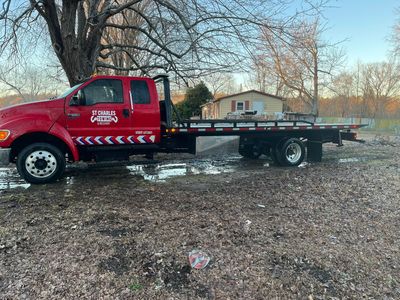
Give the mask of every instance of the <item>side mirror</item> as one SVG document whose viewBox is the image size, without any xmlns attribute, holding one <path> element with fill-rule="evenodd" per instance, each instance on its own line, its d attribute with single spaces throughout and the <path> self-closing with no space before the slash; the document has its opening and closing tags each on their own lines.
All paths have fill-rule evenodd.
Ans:
<svg viewBox="0 0 400 300">
<path fill-rule="evenodd" d="M 73 95 L 71 99 L 69 104 L 71 105 L 69 106 L 78 106 L 83 104 L 84 96 L 81 90 L 80 90 L 74 95 Z"/>
</svg>

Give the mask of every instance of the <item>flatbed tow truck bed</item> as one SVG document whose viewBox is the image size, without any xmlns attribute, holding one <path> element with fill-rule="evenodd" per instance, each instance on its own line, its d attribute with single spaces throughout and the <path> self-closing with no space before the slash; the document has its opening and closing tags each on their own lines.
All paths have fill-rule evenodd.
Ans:
<svg viewBox="0 0 400 300">
<path fill-rule="evenodd" d="M 305 121 L 296 121 L 274 120 L 263 121 L 247 120 L 234 121 L 230 120 L 192 120 L 183 122 L 177 127 L 167 128 L 165 132 L 168 133 L 189 133 L 197 135 L 209 135 L 206 133 L 211 133 L 215 136 L 218 132 L 221 135 L 232 135 L 232 133 L 243 132 L 251 133 L 264 132 L 289 131 L 306 131 L 345 130 L 358 129 L 366 125 L 344 124 L 316 124 Z"/>
<path fill-rule="evenodd" d="M 179 122 L 179 125 L 164 129 L 164 139 L 173 145 L 174 152 L 181 148 L 183 152 L 188 152 L 195 153 L 195 141 L 197 137 L 206 136 L 239 136 L 239 153 L 245 157 L 255 159 L 264 154 L 271 157 L 277 165 L 291 165 L 290 153 L 294 153 L 292 161 L 294 165 L 303 160 L 306 153 L 308 160 L 318 162 L 322 160 L 322 145 L 325 143 L 335 143 L 339 146 L 343 145 L 342 141 L 346 140 L 360 142 L 364 142 L 357 139 L 357 133 L 350 130 L 361 128 L 366 125 L 348 124 L 317 124 L 306 121 L 266 120 L 188 120 Z"/>
</svg>

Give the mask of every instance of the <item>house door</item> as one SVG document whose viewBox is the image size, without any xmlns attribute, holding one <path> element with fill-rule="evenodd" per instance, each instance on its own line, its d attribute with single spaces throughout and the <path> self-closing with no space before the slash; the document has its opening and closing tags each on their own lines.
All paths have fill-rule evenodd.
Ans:
<svg viewBox="0 0 400 300">
<path fill-rule="evenodd" d="M 253 104 L 253 111 L 256 111 L 256 115 L 261 115 L 264 111 L 264 102 L 262 101 L 254 101 Z"/>
</svg>

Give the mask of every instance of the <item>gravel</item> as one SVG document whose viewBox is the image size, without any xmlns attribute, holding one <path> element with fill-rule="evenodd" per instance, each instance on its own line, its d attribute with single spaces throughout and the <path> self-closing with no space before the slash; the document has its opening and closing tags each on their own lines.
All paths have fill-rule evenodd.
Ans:
<svg viewBox="0 0 400 300">
<path fill-rule="evenodd" d="M 201 172 L 205 167 L 197 167 L 198 172 L 186 172 L 184 176 L 143 178 L 142 172 L 134 176 L 126 167 L 116 166 L 97 168 L 70 169 L 63 180 L 51 185 L 20 187 L 9 185 L 0 192 L 0 299 L 262 299 L 400 299 L 400 238 L 400 144 L 397 139 L 375 138 L 364 144 L 347 143 L 342 149 L 327 144 L 323 163 L 305 164 L 298 168 L 276 168 L 267 158 L 256 162 L 241 159 L 228 159 L 227 166 L 222 163 L 226 158 L 215 158 L 207 160 L 213 164 L 213 172 Z M 202 270 L 191 269 L 187 254 L 194 249 L 199 249 L 211 257 L 210 263 Z M 174 161 L 196 167 L 196 158 L 185 157 Z"/>
</svg>

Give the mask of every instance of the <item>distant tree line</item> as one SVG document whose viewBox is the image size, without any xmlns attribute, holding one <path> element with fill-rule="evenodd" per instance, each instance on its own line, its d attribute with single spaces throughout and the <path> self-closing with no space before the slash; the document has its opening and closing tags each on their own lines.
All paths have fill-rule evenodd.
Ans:
<svg viewBox="0 0 400 300">
<path fill-rule="evenodd" d="M 379 118 L 400 118 L 400 64 L 394 60 L 389 62 L 366 63 L 358 63 L 353 70 L 345 71 L 332 78 L 332 80 L 326 88 L 324 97 L 320 97 L 320 116 L 348 117 Z M 308 111 L 302 100 L 297 97 L 292 97 L 288 96 L 288 104 L 291 110 L 296 111 Z"/>
</svg>

